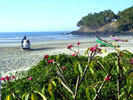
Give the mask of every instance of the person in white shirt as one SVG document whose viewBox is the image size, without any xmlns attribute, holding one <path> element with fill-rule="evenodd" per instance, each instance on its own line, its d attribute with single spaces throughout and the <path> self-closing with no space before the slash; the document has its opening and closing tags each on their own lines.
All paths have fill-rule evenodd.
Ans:
<svg viewBox="0 0 133 100">
<path fill-rule="evenodd" d="M 29 39 L 25 38 L 27 37 L 25 35 L 24 38 L 22 40 L 21 45 L 23 49 L 30 49 L 30 43 Z"/>
</svg>

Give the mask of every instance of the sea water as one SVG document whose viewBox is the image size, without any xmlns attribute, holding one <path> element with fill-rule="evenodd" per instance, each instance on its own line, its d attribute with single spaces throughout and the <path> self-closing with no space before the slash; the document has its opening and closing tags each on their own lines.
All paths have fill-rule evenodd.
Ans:
<svg viewBox="0 0 133 100">
<path fill-rule="evenodd" d="M 68 31 L 53 31 L 55 32 L 51 31 L 53 32 L 0 32 L 0 43 L 17 43 L 21 42 L 21 41 L 25 35 L 31 42 L 35 42 L 39 41 L 37 42 L 43 41 L 56 40 L 60 40 L 69 39 L 78 38 L 79 36 L 69 34 L 65 34 L 70 32 Z"/>
</svg>

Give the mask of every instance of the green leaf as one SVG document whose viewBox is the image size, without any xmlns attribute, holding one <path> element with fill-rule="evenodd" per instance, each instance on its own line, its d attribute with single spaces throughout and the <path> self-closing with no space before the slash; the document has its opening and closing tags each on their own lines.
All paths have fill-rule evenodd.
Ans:
<svg viewBox="0 0 133 100">
<path fill-rule="evenodd" d="M 42 89 L 42 94 L 45 94 L 45 84 Z"/>
<path fill-rule="evenodd" d="M 49 82 L 48 87 L 48 91 L 51 96 L 52 96 L 52 84 L 53 83 Z"/>
<path fill-rule="evenodd" d="M 116 68 L 117 70 L 117 74 L 119 74 L 120 73 L 118 63 L 119 62 L 115 61 Z"/>
<path fill-rule="evenodd" d="M 60 57 L 60 55 L 59 55 L 57 56 L 56 57 L 57 62 L 58 61 Z"/>
<path fill-rule="evenodd" d="M 83 71 L 80 63 L 79 62 L 78 67 L 80 74 L 81 78 L 82 77 Z"/>
<path fill-rule="evenodd" d="M 26 91 L 22 96 L 22 99 L 20 100 L 25 100 L 25 95 L 26 97 L 27 93 Z"/>
<path fill-rule="evenodd" d="M 89 90 L 90 86 L 89 85 L 86 89 L 86 96 L 88 100 L 90 100 L 90 95 Z"/>
<path fill-rule="evenodd" d="M 124 72 L 127 72 L 127 70 L 123 65 L 122 69 L 123 67 Z"/>
<path fill-rule="evenodd" d="M 89 68 L 90 70 L 93 75 L 94 75 L 94 71 L 90 66 Z"/>
<path fill-rule="evenodd" d="M 11 94 L 7 95 L 8 96 L 4 99 L 7 100 L 13 100 L 13 96 L 14 95 Z"/>
<path fill-rule="evenodd" d="M 56 83 L 52 80 L 52 84 L 56 87 Z"/>
<path fill-rule="evenodd" d="M 85 52 L 86 53 L 84 53 L 86 57 L 88 53 L 88 52 L 90 49 L 89 47 Z"/>
<path fill-rule="evenodd" d="M 132 87 L 130 86 L 129 85 L 128 93 L 130 93 Z"/>
<path fill-rule="evenodd" d="M 34 92 L 39 94 L 43 99 L 43 100 L 47 100 L 47 98 L 41 93 L 37 91 L 34 91 Z"/>
<path fill-rule="evenodd" d="M 28 100 L 30 93 L 27 92 L 26 91 L 23 95 L 21 100 Z"/>
<path fill-rule="evenodd" d="M 101 69 L 105 72 L 106 72 L 106 71 L 103 65 L 98 61 L 97 62 L 98 64 Z"/>
<path fill-rule="evenodd" d="M 78 75 L 79 74 L 78 69 L 78 62 L 77 62 L 75 63 L 74 64 L 74 72 Z"/>
<path fill-rule="evenodd" d="M 37 98 L 35 94 L 33 92 L 31 95 L 31 100 L 37 100 Z"/>
</svg>

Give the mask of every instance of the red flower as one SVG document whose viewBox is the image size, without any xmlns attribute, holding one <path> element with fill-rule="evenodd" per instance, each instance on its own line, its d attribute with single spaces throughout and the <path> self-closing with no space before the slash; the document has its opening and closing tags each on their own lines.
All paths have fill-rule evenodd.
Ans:
<svg viewBox="0 0 133 100">
<path fill-rule="evenodd" d="M 5 77 L 1 77 L 1 80 L 5 80 Z"/>
<path fill-rule="evenodd" d="M 70 44 L 67 46 L 67 49 L 71 49 L 73 46 L 74 45 Z"/>
<path fill-rule="evenodd" d="M 97 45 L 95 46 L 90 48 L 90 52 L 91 50 L 92 52 L 96 50 L 97 49 Z"/>
<path fill-rule="evenodd" d="M 122 56 L 122 53 L 120 53 L 120 56 Z"/>
<path fill-rule="evenodd" d="M 78 53 L 74 53 L 74 54 L 71 55 L 73 56 L 78 55 L 76 54 Z"/>
<path fill-rule="evenodd" d="M 77 45 L 80 45 L 80 42 L 78 40 Z"/>
<path fill-rule="evenodd" d="M 65 72 L 66 68 L 65 65 L 64 67 L 63 65 L 62 70 L 64 70 Z"/>
<path fill-rule="evenodd" d="M 103 80 L 108 81 L 112 78 L 108 76 Z"/>
<path fill-rule="evenodd" d="M 13 75 L 12 78 L 13 79 L 17 78 Z"/>
<path fill-rule="evenodd" d="M 47 59 L 48 59 L 49 55 L 44 55 L 44 58 Z"/>
<path fill-rule="evenodd" d="M 132 59 L 129 59 L 129 61 L 133 61 L 133 57 Z"/>
<path fill-rule="evenodd" d="M 11 79 L 9 78 L 11 77 L 7 76 L 5 78 L 7 81 Z"/>
<path fill-rule="evenodd" d="M 32 77 L 29 77 L 28 80 L 31 81 L 32 79 Z"/>
<path fill-rule="evenodd" d="M 52 59 L 47 62 L 50 63 L 51 63 L 55 60 Z"/>
</svg>

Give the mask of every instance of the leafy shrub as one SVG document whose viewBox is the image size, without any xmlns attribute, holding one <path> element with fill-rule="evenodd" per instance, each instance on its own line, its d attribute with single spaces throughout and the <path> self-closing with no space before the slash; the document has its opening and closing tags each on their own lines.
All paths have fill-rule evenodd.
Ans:
<svg viewBox="0 0 133 100">
<path fill-rule="evenodd" d="M 33 96 L 37 100 L 42 100 L 42 96 L 38 94 L 40 93 L 44 96 L 49 100 L 56 100 L 73 99 L 72 94 L 61 84 L 61 80 L 63 80 L 58 71 L 57 66 L 61 69 L 63 67 L 67 68 L 65 70 L 61 70 L 64 76 L 64 77 L 68 84 L 69 88 L 73 91 L 75 91 L 75 85 L 77 81 L 78 76 L 80 80 L 81 79 L 85 69 L 87 65 L 89 66 L 82 82 L 79 88 L 78 87 L 78 91 L 76 99 L 79 100 L 92 100 L 97 94 L 98 90 L 99 90 L 102 83 L 104 84 L 98 95 L 97 100 L 100 100 L 101 98 L 105 100 L 115 100 L 119 98 L 127 99 L 129 100 L 133 97 L 131 88 L 132 80 L 132 70 L 133 64 L 130 64 L 129 58 L 133 58 L 133 54 L 125 50 L 120 52 L 121 55 L 117 56 L 119 55 L 116 53 L 111 53 L 104 57 L 103 58 L 98 56 L 93 57 L 91 62 L 89 63 L 88 64 L 88 59 L 90 59 L 86 56 L 80 56 L 78 55 L 74 56 L 63 54 L 56 55 L 52 55 L 46 59 L 41 60 L 36 66 L 34 66 L 26 72 L 22 72 L 17 74 L 19 77 L 13 81 L 9 81 L 4 84 L 2 84 L 2 88 L 1 92 L 2 96 L 2 100 L 4 100 L 7 96 L 9 97 L 8 93 L 9 94 L 14 93 L 23 100 L 26 100 L 26 95 L 28 99 L 29 100 L 33 98 Z M 117 90 L 118 86 L 117 81 L 120 81 L 120 94 L 118 98 Z M 107 81 L 105 81 L 105 80 L 107 73 L 110 77 L 111 78 Z M 54 62 L 48 63 L 47 62 L 53 58 Z M 118 64 L 118 58 L 120 57 L 120 65 Z M 26 80 L 30 77 L 33 78 L 30 80 Z M 123 69 L 119 70 L 119 65 Z M 120 75 L 120 78 L 118 78 L 118 75 Z M 7 83 L 10 83 L 10 87 L 9 89 L 9 84 Z"/>
</svg>

